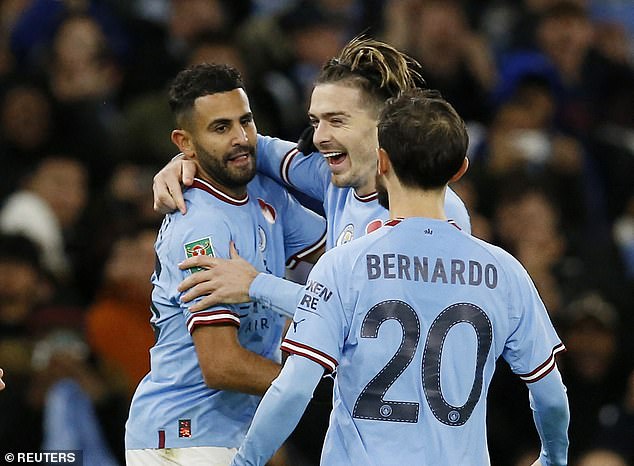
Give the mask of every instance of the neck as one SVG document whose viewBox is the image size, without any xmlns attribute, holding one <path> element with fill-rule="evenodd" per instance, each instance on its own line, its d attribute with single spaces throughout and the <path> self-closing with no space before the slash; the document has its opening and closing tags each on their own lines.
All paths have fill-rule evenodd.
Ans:
<svg viewBox="0 0 634 466">
<path fill-rule="evenodd" d="M 398 186 L 398 187 L 390 189 L 389 201 L 390 207 L 389 211 L 391 218 L 423 217 L 442 220 L 448 220 L 444 208 L 444 203 L 446 187 L 441 189 L 427 190 Z"/>
<path fill-rule="evenodd" d="M 376 183 L 374 178 L 368 181 L 368 182 L 361 186 L 355 187 L 353 188 L 357 196 L 362 197 L 364 197 L 375 193 L 376 191 Z"/>
<path fill-rule="evenodd" d="M 247 185 L 239 186 L 229 187 L 219 182 L 212 177 L 204 173 L 203 173 L 201 169 L 198 173 L 198 177 L 204 180 L 223 193 L 231 197 L 236 199 L 240 199 L 245 197 L 247 192 Z"/>
</svg>

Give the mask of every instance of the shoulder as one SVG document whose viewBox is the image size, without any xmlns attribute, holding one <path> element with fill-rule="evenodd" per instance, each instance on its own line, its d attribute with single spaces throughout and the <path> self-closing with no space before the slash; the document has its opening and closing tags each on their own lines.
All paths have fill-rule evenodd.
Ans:
<svg viewBox="0 0 634 466">
<path fill-rule="evenodd" d="M 272 153 L 283 156 L 294 151 L 297 152 L 297 143 L 277 138 L 258 134 L 257 139 L 257 156 L 267 156 L 264 154 Z"/>
<path fill-rule="evenodd" d="M 203 229 L 208 230 L 225 229 L 230 223 L 232 209 L 234 206 L 219 201 L 206 193 L 196 190 L 188 189 L 184 194 L 187 210 L 185 216 L 178 211 L 168 214 L 173 228 L 179 230 Z"/>
<path fill-rule="evenodd" d="M 470 235 L 466 233 L 463 233 L 474 245 L 479 248 L 491 257 L 492 261 L 496 263 L 499 269 L 508 275 L 521 276 L 527 276 L 528 273 L 522 264 L 511 254 L 502 248 Z"/>
<path fill-rule="evenodd" d="M 350 269 L 355 267 L 359 264 L 365 264 L 365 254 L 375 248 L 376 243 L 381 241 L 384 237 L 390 233 L 390 227 L 382 227 L 377 230 L 353 240 L 333 248 L 327 251 L 318 262 L 319 264 L 325 257 L 330 262 L 341 266 L 341 270 L 348 274 Z"/>
</svg>

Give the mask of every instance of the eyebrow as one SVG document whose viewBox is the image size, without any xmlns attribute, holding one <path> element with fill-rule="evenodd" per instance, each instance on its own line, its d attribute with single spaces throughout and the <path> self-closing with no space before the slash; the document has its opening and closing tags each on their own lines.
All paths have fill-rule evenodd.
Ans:
<svg viewBox="0 0 634 466">
<path fill-rule="evenodd" d="M 340 110 L 342 111 L 337 111 L 327 112 L 323 114 L 322 115 L 322 119 L 326 119 L 338 116 L 342 116 L 351 117 L 351 114 L 345 111 Z M 310 112 L 308 113 L 309 117 L 317 118 L 316 117 L 318 116 Z"/>
<path fill-rule="evenodd" d="M 210 128 L 220 124 L 225 124 L 225 125 L 229 124 L 234 120 L 230 118 L 219 118 L 214 120 L 213 120 L 209 123 L 208 128 Z M 246 118 L 254 119 L 253 118 L 253 114 L 252 112 L 248 112 L 238 117 L 238 120 L 242 120 Z"/>
</svg>

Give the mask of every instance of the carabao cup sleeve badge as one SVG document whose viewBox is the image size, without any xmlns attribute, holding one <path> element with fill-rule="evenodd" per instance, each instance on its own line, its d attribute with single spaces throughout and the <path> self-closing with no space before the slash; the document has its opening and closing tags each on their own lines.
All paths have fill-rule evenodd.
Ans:
<svg viewBox="0 0 634 466">
<path fill-rule="evenodd" d="M 212 245 L 211 237 L 206 237 L 184 244 L 184 248 L 185 252 L 187 258 L 196 256 L 207 255 L 215 257 L 215 253 Z M 201 267 L 193 267 L 189 269 L 192 273 L 197 272 L 204 269 Z"/>
</svg>

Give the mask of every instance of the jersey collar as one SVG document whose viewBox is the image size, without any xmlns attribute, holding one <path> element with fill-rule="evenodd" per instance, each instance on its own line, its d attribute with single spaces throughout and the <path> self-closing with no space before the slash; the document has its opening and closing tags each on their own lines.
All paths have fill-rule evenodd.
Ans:
<svg viewBox="0 0 634 466">
<path fill-rule="evenodd" d="M 373 201 L 377 199 L 378 197 L 378 193 L 376 192 L 371 193 L 365 196 L 360 196 L 353 190 L 354 197 L 359 201 L 365 203 Z"/>
<path fill-rule="evenodd" d="M 395 226 L 402 222 L 406 218 L 402 217 L 397 217 L 393 219 L 389 219 L 384 222 L 384 226 L 394 227 Z M 462 230 L 460 226 L 452 219 L 448 219 L 447 222 L 448 223 L 453 226 L 459 230 Z"/>
<path fill-rule="evenodd" d="M 239 199 L 229 195 L 223 192 L 216 188 L 206 181 L 198 178 L 194 178 L 191 188 L 196 188 L 205 191 L 226 203 L 239 206 L 247 204 L 249 199 L 247 192 L 244 197 Z"/>
</svg>

